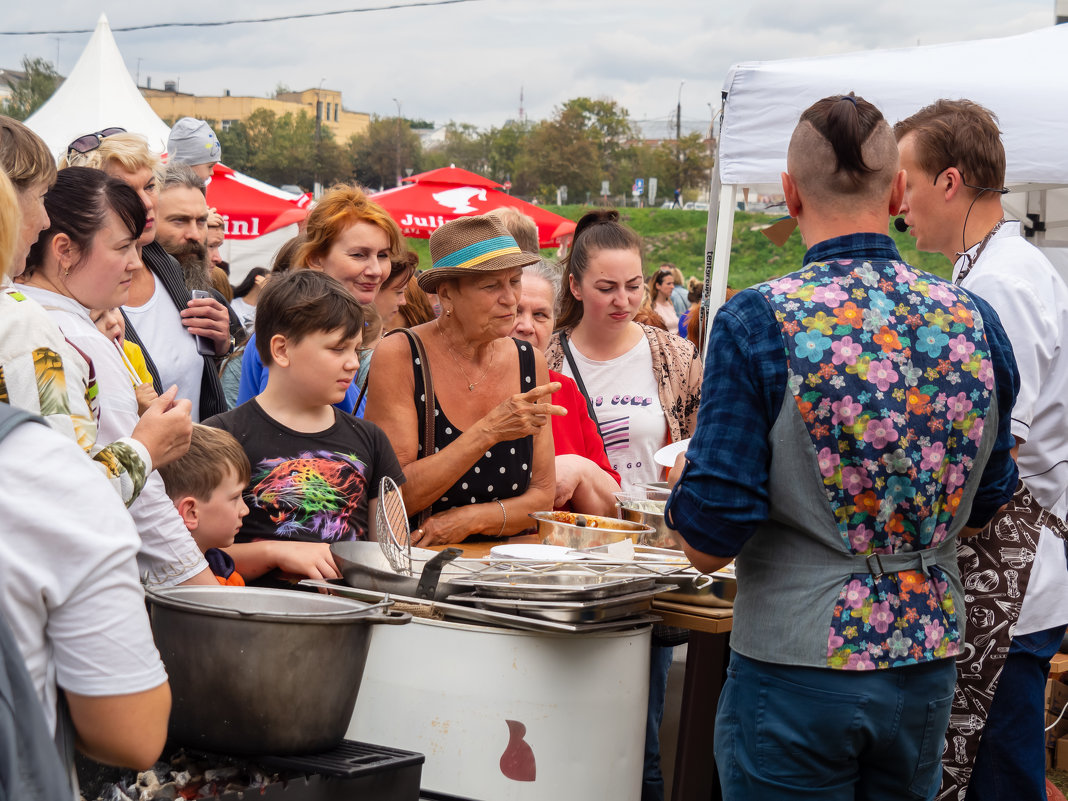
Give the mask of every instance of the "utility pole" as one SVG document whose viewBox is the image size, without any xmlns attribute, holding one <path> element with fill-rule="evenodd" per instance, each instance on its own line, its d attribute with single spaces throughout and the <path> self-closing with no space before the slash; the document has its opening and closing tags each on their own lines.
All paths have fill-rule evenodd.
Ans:
<svg viewBox="0 0 1068 801">
<path fill-rule="evenodd" d="M 680 83 L 678 94 L 676 120 L 676 148 L 677 178 L 676 187 L 682 190 L 682 167 L 681 144 L 681 93 L 685 80 Z"/>
<path fill-rule="evenodd" d="M 396 151 L 396 163 L 395 167 L 396 185 L 398 187 L 402 186 L 401 175 L 401 159 L 402 121 L 401 103 L 397 98 L 393 98 L 393 102 L 397 104 L 397 124 Z"/>
</svg>

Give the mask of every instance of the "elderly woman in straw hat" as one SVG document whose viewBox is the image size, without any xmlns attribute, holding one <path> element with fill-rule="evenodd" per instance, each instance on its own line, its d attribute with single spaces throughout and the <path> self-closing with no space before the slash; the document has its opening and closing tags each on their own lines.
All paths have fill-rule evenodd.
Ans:
<svg viewBox="0 0 1068 801">
<path fill-rule="evenodd" d="M 417 517 L 412 543 L 423 545 L 458 542 L 473 534 L 507 537 L 530 526 L 529 512 L 552 509 L 555 487 L 551 416 L 567 412 L 548 400 L 561 385 L 549 382 L 544 356 L 528 343 L 510 338 L 521 290 L 522 268 L 539 257 L 522 252 L 498 219 L 475 216 L 450 221 L 434 232 L 429 243 L 434 268 L 418 276 L 419 287 L 438 294 L 442 310 L 437 320 L 409 329 L 416 337 L 388 336 L 377 348 L 369 379 L 366 417 L 383 428 L 393 445 L 407 478 L 403 493 L 408 512 Z M 433 391 L 426 389 L 424 367 L 428 369 Z M 432 446 L 427 440 L 426 424 L 432 425 Z M 420 343 L 425 353 L 425 365 L 417 350 Z"/>
</svg>

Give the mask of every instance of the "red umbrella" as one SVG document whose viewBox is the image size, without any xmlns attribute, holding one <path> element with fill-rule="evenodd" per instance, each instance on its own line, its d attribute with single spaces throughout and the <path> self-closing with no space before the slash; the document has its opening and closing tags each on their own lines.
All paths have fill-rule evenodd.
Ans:
<svg viewBox="0 0 1068 801">
<path fill-rule="evenodd" d="M 534 219 L 538 229 L 540 247 L 546 248 L 558 245 L 575 230 L 575 222 L 500 191 L 502 185 L 469 171 L 449 166 L 405 178 L 406 185 L 371 195 L 372 199 L 383 207 L 397 222 L 405 236 L 428 239 L 434 230 L 448 221 L 463 216 L 479 215 L 503 206 L 514 207 Z"/>
<path fill-rule="evenodd" d="M 215 209 L 226 219 L 226 234 L 228 239 L 241 240 L 251 239 L 303 220 L 307 215 L 311 201 L 311 194 L 299 195 L 287 192 L 237 172 L 221 163 L 215 165 L 211 181 L 207 188 L 207 204 Z"/>
</svg>

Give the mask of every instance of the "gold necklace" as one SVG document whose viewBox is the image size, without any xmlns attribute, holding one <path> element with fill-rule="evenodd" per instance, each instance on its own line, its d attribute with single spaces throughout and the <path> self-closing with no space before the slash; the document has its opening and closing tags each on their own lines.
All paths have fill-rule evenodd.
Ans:
<svg viewBox="0 0 1068 801">
<path fill-rule="evenodd" d="M 488 364 L 482 375 L 476 381 L 472 382 L 464 370 L 448 339 L 445 335 L 441 327 L 439 318 L 436 324 L 437 331 L 445 343 L 450 355 L 466 381 L 468 390 L 473 391 L 476 386 L 484 380 L 492 366 L 495 354 L 495 348 L 492 349 L 490 359 Z"/>
</svg>

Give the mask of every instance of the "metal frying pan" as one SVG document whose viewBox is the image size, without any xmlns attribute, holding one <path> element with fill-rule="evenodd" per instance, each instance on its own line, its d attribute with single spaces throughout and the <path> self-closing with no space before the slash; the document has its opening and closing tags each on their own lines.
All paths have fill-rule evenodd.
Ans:
<svg viewBox="0 0 1068 801">
<path fill-rule="evenodd" d="M 442 569 L 462 553 L 460 549 L 449 548 L 439 552 L 417 548 L 411 548 L 412 576 L 395 572 L 378 543 L 358 541 L 334 542 L 330 548 L 347 584 L 353 587 L 381 592 L 388 592 L 408 597 L 441 600 L 450 595 L 463 591 L 463 588 L 442 576 Z"/>
</svg>

